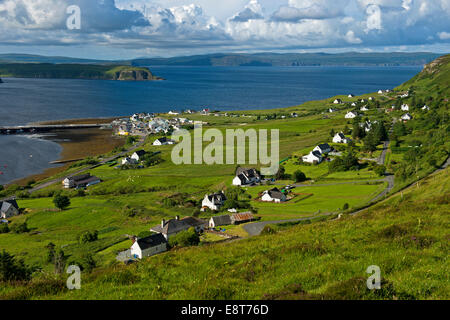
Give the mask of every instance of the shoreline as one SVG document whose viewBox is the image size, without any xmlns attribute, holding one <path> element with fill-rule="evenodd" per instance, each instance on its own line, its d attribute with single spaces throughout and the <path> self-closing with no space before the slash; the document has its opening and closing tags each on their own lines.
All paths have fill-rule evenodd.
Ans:
<svg viewBox="0 0 450 320">
<path fill-rule="evenodd" d="M 50 133 L 38 137 L 38 139 L 54 142 L 59 145 L 62 149 L 57 160 L 62 162 L 74 159 L 93 157 L 110 152 L 117 147 L 122 147 L 125 143 L 125 138 L 113 136 L 111 129 L 87 128 L 89 129 L 75 129 L 57 130 Z M 15 184 L 20 185 L 25 185 L 32 180 L 39 181 L 43 180 L 68 169 L 74 162 L 68 162 L 61 165 L 55 166 L 47 168 L 43 172 L 29 175 L 23 178 L 16 179 L 5 184 L 6 186 Z M 73 119 L 39 122 L 33 124 L 44 124 L 48 125 L 57 124 L 89 124 L 96 123 L 103 124 L 110 123 L 114 118 L 101 118 L 79 119 Z"/>
</svg>

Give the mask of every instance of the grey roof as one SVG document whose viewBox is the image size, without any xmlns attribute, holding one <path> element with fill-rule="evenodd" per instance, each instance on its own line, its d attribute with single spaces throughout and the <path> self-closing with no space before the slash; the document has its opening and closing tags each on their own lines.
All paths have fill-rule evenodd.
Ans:
<svg viewBox="0 0 450 320">
<path fill-rule="evenodd" d="M 92 176 L 88 173 L 86 174 L 74 176 L 70 178 L 69 177 L 69 181 L 71 179 L 75 182 L 76 182 L 80 181 L 85 180 L 91 177 Z"/>
<path fill-rule="evenodd" d="M 221 216 L 215 216 L 211 218 L 216 226 L 226 225 L 230 225 L 232 223 L 231 218 L 229 215 L 223 215 Z"/>
<path fill-rule="evenodd" d="M 274 188 L 270 190 L 269 189 L 268 194 L 269 194 L 271 198 L 278 199 L 282 199 L 284 195 L 278 188 Z"/>
<path fill-rule="evenodd" d="M 139 239 L 137 241 L 138 244 L 141 249 L 142 250 L 143 250 L 162 244 L 167 242 L 165 238 L 161 233 L 157 233 L 145 238 Z"/>
<path fill-rule="evenodd" d="M 242 174 L 250 178 L 257 177 L 259 177 L 260 176 L 258 172 L 254 168 L 248 169 L 239 167 L 236 171 L 236 176 L 238 176 Z"/>
<path fill-rule="evenodd" d="M 319 144 L 318 147 L 322 150 L 331 149 L 331 148 L 328 143 L 323 143 L 325 144 Z"/>
<path fill-rule="evenodd" d="M 147 153 L 147 152 L 143 150 L 140 150 L 135 152 L 139 157 L 141 157 Z"/>
<path fill-rule="evenodd" d="M 0 201 L 0 212 L 5 212 L 9 210 L 11 206 L 18 210 L 19 210 L 19 207 L 16 201 L 17 200 L 11 199 L 13 200 L 8 200 Z"/>
<path fill-rule="evenodd" d="M 322 157 L 322 155 L 319 151 L 315 150 L 317 151 L 312 151 L 312 154 L 317 157 L 320 158 Z"/>
<path fill-rule="evenodd" d="M 209 195 L 208 196 L 209 201 L 210 201 L 215 204 L 222 204 L 223 202 L 227 200 L 227 199 L 224 193 L 222 192 L 218 192 L 220 193 L 217 193 Z"/>
<path fill-rule="evenodd" d="M 194 217 L 190 216 L 192 217 L 186 217 L 180 220 L 187 223 L 193 227 L 197 227 L 200 226 L 208 224 L 206 223 L 208 222 L 204 220 L 199 218 Z"/>
<path fill-rule="evenodd" d="M 160 224 L 155 226 L 150 230 L 160 233 L 166 234 L 177 233 L 181 231 L 187 230 L 193 226 L 188 222 L 190 221 L 182 220 L 172 219 L 170 220 L 169 220 L 164 223 L 164 227 Z"/>
<path fill-rule="evenodd" d="M 101 181 L 101 179 L 95 176 L 89 176 L 89 177 L 83 180 L 75 181 L 75 183 L 77 186 L 80 185 L 86 185 L 92 182 L 99 181 Z"/>
</svg>

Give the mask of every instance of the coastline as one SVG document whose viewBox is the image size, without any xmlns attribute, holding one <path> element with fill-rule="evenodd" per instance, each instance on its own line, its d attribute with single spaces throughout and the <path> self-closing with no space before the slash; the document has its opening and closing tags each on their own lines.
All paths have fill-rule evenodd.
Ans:
<svg viewBox="0 0 450 320">
<path fill-rule="evenodd" d="M 113 136 L 111 129 L 87 128 L 89 129 L 78 129 L 60 130 L 40 136 L 39 139 L 53 142 L 58 144 L 62 149 L 57 161 L 64 161 L 81 158 L 92 157 L 111 152 L 114 148 L 123 146 L 125 143 L 125 138 Z M 45 169 L 43 172 L 29 175 L 7 183 L 7 185 L 17 184 L 18 185 L 25 185 L 32 180 L 39 181 L 45 179 L 68 169 L 74 162 L 68 162 L 61 165 Z M 95 123 L 102 124 L 112 122 L 111 118 L 92 118 L 88 119 L 72 119 L 40 122 L 34 124 L 45 124 L 49 125 L 56 124 L 91 124 Z"/>
</svg>

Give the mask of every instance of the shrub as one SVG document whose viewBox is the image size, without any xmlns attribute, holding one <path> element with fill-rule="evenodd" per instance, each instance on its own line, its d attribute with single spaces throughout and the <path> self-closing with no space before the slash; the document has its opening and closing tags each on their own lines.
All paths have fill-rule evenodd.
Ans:
<svg viewBox="0 0 450 320">
<path fill-rule="evenodd" d="M 31 275 L 33 270 L 25 265 L 23 260 L 16 260 L 15 256 L 10 254 L 4 250 L 0 254 L 0 282 L 11 281 L 28 281 L 31 279 Z"/>
<path fill-rule="evenodd" d="M 188 230 L 184 231 L 183 231 L 179 233 L 173 237 L 169 239 L 169 245 L 172 247 L 176 247 L 174 246 L 181 247 L 194 246 L 199 244 L 200 240 L 199 236 L 193 227 Z"/>
<path fill-rule="evenodd" d="M 88 231 L 81 233 L 78 239 L 79 241 L 79 243 L 83 244 L 96 241 L 98 240 L 98 231 L 97 230 L 93 231 Z"/>
<path fill-rule="evenodd" d="M 0 234 L 4 233 L 8 233 L 10 231 L 9 227 L 7 223 L 4 223 L 0 224 Z"/>
<path fill-rule="evenodd" d="M 306 181 L 306 176 L 302 171 L 298 170 L 294 172 L 294 178 L 295 182 L 301 182 Z"/>
<path fill-rule="evenodd" d="M 70 206 L 70 198 L 64 195 L 58 194 L 54 196 L 53 201 L 53 202 L 58 209 L 63 210 Z"/>
<path fill-rule="evenodd" d="M 343 207 L 343 210 L 348 210 L 349 208 L 349 204 L 347 203 L 345 203 Z"/>
<path fill-rule="evenodd" d="M 25 223 L 17 224 L 13 224 L 11 228 L 11 231 L 17 234 L 26 233 L 30 231 L 28 228 L 27 223 L 28 222 L 23 222 Z"/>
</svg>

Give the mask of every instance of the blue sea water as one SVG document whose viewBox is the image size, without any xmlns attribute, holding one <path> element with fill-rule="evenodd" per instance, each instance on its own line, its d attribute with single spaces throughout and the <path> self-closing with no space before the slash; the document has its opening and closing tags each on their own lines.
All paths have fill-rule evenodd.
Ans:
<svg viewBox="0 0 450 320">
<path fill-rule="evenodd" d="M 395 87 L 409 79 L 421 70 L 421 66 L 401 67 L 164 67 L 149 67 L 155 75 L 165 78 L 166 81 L 134 82 L 85 80 L 21 79 L 6 78 L 0 86 L 0 126 L 11 125 L 22 125 L 30 122 L 78 118 L 122 116 L 138 112 L 165 112 L 171 110 L 208 108 L 215 110 L 236 110 L 277 108 L 297 105 L 307 101 L 327 98 L 339 94 L 362 94 Z M 13 165 L 27 155 L 26 149 L 40 145 L 48 147 L 51 142 L 19 137 L 20 142 L 12 143 L 3 137 L 0 141 L 0 167 L 7 158 Z M 0 185 L 16 178 L 39 172 L 48 167 L 47 163 L 58 156 L 59 149 L 55 147 L 33 157 L 33 165 L 25 166 L 26 161 L 6 178 L 0 174 Z"/>
</svg>

